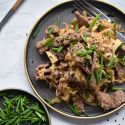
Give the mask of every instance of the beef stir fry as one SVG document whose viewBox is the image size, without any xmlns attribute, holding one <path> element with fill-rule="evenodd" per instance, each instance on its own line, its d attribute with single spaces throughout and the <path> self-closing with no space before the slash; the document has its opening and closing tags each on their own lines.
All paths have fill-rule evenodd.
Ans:
<svg viewBox="0 0 125 125">
<path fill-rule="evenodd" d="M 49 26 L 46 30 L 46 35 L 43 40 L 38 42 L 36 46 L 40 54 L 46 54 L 50 60 L 48 63 L 39 65 L 36 69 L 36 80 L 46 80 L 50 85 L 50 87 L 54 87 L 56 91 L 56 96 L 51 102 L 52 104 L 59 103 L 63 101 L 67 103 L 71 103 L 81 113 L 85 112 L 84 103 L 93 106 L 101 106 L 104 110 L 108 110 L 113 109 L 118 107 L 125 102 L 125 94 L 122 90 L 124 88 L 114 89 L 117 91 L 109 95 L 109 90 L 112 90 L 113 86 L 117 84 L 121 84 L 125 83 L 125 56 L 121 56 L 118 51 L 117 51 L 119 47 L 125 51 L 125 46 L 122 41 L 116 38 L 116 26 L 114 23 L 110 23 L 105 19 L 101 19 L 99 14 L 95 17 L 90 16 L 85 11 L 81 13 L 77 11 L 74 13 L 75 17 L 70 24 L 65 24 L 65 28 L 60 28 L 59 24 Z"/>
</svg>

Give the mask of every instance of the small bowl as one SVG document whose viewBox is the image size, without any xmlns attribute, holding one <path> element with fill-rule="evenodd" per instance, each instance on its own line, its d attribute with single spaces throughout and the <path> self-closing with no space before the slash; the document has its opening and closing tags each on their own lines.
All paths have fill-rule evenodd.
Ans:
<svg viewBox="0 0 125 125">
<path fill-rule="evenodd" d="M 15 89 L 11 88 L 13 89 L 8 89 L 0 90 L 0 95 L 1 97 L 1 94 L 5 94 L 10 96 L 11 97 L 13 95 L 23 95 L 27 96 L 30 101 L 31 99 L 31 102 L 37 102 L 44 111 L 46 113 L 47 119 L 47 123 L 43 124 L 46 125 L 51 125 L 51 121 L 50 116 L 46 107 L 41 100 L 34 95 L 24 90 L 19 89 Z M 0 107 L 2 107 L 2 99 L 0 98 Z"/>
</svg>

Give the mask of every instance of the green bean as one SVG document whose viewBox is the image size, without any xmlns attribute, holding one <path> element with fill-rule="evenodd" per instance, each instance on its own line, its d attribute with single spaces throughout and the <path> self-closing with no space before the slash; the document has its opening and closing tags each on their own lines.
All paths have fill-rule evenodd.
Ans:
<svg viewBox="0 0 125 125">
<path fill-rule="evenodd" d="M 100 14 L 97 14 L 96 16 L 92 21 L 89 26 L 89 30 L 93 30 L 92 29 L 96 24 L 100 17 Z"/>
</svg>

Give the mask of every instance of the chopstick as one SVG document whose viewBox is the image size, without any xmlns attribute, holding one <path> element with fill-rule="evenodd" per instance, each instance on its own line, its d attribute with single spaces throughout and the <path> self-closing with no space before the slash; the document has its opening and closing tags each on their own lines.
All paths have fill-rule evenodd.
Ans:
<svg viewBox="0 0 125 125">
<path fill-rule="evenodd" d="M 17 0 L 16 2 L 9 11 L 0 23 L 0 31 L 5 24 L 7 22 L 17 9 L 22 3 L 24 0 Z"/>
</svg>

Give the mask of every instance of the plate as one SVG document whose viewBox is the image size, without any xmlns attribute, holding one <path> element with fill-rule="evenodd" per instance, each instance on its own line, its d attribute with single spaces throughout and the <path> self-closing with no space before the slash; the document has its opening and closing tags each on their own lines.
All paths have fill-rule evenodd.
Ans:
<svg viewBox="0 0 125 125">
<path fill-rule="evenodd" d="M 36 101 L 38 103 L 40 108 L 44 111 L 47 117 L 47 122 L 42 124 L 45 125 L 51 125 L 51 122 L 50 117 L 48 111 L 46 107 L 43 103 L 42 101 L 32 94 L 26 91 L 19 89 L 12 89 L 14 88 L 10 89 L 0 90 L 0 108 L 4 107 L 3 106 L 3 100 L 2 96 L 9 97 L 7 98 L 16 97 L 18 94 L 18 96 L 22 95 L 20 96 L 26 96 L 28 100 L 29 99 L 31 103 L 32 101 L 33 105 Z M 32 124 L 27 124 L 30 125 Z"/>
<path fill-rule="evenodd" d="M 96 118 L 100 117 L 105 116 L 112 113 L 116 111 L 125 105 L 125 104 L 122 105 L 116 109 L 108 111 L 109 112 L 104 112 L 101 108 L 97 108 L 89 106 L 86 105 L 85 109 L 88 114 L 91 114 L 90 118 L 84 115 L 79 116 L 75 116 L 69 109 L 64 102 L 52 106 L 43 100 L 46 98 L 47 98 L 51 99 L 55 97 L 55 91 L 54 89 L 50 89 L 50 87 L 47 83 L 46 85 L 46 81 L 42 81 L 36 82 L 35 77 L 35 70 L 38 65 L 46 63 L 48 60 L 47 56 L 45 55 L 40 55 L 37 50 L 35 46 L 38 41 L 42 40 L 45 35 L 45 29 L 50 25 L 55 24 L 56 21 L 59 16 L 61 19 L 61 23 L 66 22 L 70 22 L 71 20 L 74 16 L 73 11 L 74 11 L 74 7 L 72 6 L 73 2 L 74 1 L 68 1 L 57 6 L 50 10 L 39 19 L 35 24 L 30 34 L 26 44 L 25 51 L 24 60 L 26 73 L 31 86 L 39 98 L 48 106 L 55 111 L 63 115 L 68 116 L 73 118 L 88 119 Z M 113 20 L 120 22 L 120 23 L 124 28 L 125 26 L 124 20 L 125 18 L 125 14 L 124 14 L 117 9 L 110 5 L 100 1 L 91 1 L 91 3 L 104 12 Z M 33 37 L 34 33 L 38 27 L 41 27 L 36 37 L 35 38 Z"/>
</svg>

